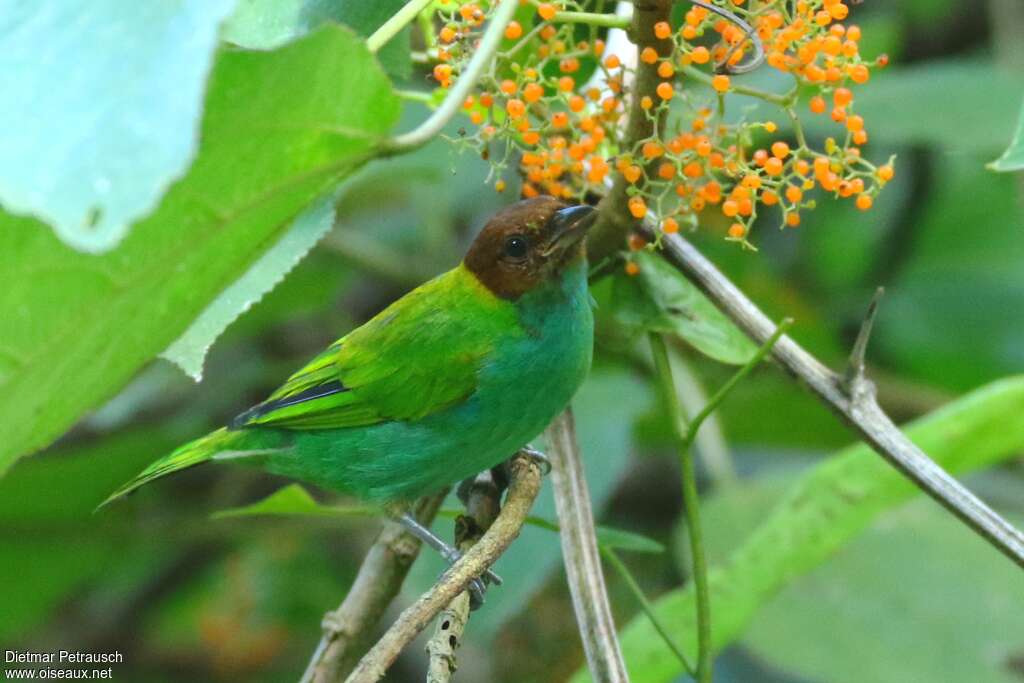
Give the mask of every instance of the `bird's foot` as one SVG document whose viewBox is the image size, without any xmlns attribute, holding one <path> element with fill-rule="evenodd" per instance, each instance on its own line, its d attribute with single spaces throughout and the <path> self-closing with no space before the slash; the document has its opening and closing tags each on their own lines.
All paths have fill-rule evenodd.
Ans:
<svg viewBox="0 0 1024 683">
<path fill-rule="evenodd" d="M 542 476 L 550 474 L 552 467 L 551 461 L 546 454 L 529 444 L 520 449 L 517 455 L 521 455 L 535 462 L 540 467 Z"/>
<path fill-rule="evenodd" d="M 397 519 L 407 530 L 440 554 L 443 559 L 452 565 L 462 557 L 462 553 L 454 547 L 448 544 L 430 530 L 422 525 L 410 513 L 405 513 Z M 501 585 L 503 582 L 500 576 L 488 568 L 481 577 L 477 577 L 472 580 L 467 588 L 470 593 L 470 607 L 474 610 L 483 605 L 488 584 Z"/>
</svg>

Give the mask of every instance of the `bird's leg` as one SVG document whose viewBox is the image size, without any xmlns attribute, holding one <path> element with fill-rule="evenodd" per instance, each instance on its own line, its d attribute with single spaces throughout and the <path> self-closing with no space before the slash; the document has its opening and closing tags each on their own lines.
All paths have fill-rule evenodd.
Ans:
<svg viewBox="0 0 1024 683">
<path fill-rule="evenodd" d="M 411 533 L 440 554 L 443 559 L 451 565 L 462 557 L 462 553 L 454 547 L 446 543 L 430 530 L 418 522 L 410 513 L 405 512 L 397 520 Z M 488 568 L 481 577 L 474 578 L 468 587 L 471 599 L 471 608 L 475 609 L 483 605 L 488 582 L 499 586 L 503 583 L 502 578 Z"/>
</svg>

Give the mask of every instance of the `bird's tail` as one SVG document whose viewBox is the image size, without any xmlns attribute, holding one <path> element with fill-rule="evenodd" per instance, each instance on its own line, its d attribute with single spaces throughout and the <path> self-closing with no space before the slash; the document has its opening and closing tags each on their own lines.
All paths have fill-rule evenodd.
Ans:
<svg viewBox="0 0 1024 683">
<path fill-rule="evenodd" d="M 248 454 L 246 444 L 248 431 L 230 431 L 225 428 L 221 428 L 205 436 L 181 446 L 168 455 L 154 462 L 132 479 L 120 487 L 98 506 L 97 510 L 150 482 L 169 474 L 183 470 L 210 460 L 220 455 L 230 456 Z M 253 450 L 252 454 L 266 454 L 268 450 Z"/>
</svg>

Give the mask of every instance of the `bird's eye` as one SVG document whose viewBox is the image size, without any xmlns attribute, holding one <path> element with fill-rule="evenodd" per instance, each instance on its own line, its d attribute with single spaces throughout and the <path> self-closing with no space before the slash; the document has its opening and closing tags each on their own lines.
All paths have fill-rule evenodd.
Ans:
<svg viewBox="0 0 1024 683">
<path fill-rule="evenodd" d="M 525 260 L 528 254 L 528 244 L 525 237 L 518 235 L 513 235 L 506 239 L 504 247 L 504 256 L 509 259 L 515 261 L 520 261 Z"/>
</svg>

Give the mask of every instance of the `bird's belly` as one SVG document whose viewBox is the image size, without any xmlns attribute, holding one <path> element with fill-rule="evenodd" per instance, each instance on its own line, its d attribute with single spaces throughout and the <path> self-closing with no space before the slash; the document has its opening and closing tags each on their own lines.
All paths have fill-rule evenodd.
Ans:
<svg viewBox="0 0 1024 683">
<path fill-rule="evenodd" d="M 267 469 L 371 500 L 411 499 L 459 481 L 502 462 L 539 434 L 568 403 L 589 371 L 592 345 L 592 321 L 588 304 L 583 302 L 576 316 L 567 317 L 532 336 L 516 339 L 482 369 L 477 390 L 467 401 L 416 421 L 396 421 L 360 428 L 298 433 L 291 453 L 273 458 Z"/>
</svg>

